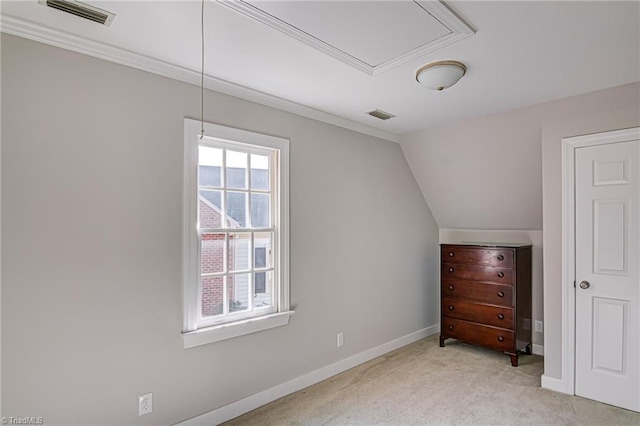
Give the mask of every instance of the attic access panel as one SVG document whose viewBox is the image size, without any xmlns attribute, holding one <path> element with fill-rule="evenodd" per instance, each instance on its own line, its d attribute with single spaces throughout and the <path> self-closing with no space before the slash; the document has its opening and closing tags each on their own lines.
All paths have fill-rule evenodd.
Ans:
<svg viewBox="0 0 640 426">
<path fill-rule="evenodd" d="M 372 75 L 391 69 L 413 59 L 467 37 L 475 32 L 442 1 L 274 1 L 252 0 L 218 0 L 222 4 L 283 32 L 360 70 Z"/>
</svg>

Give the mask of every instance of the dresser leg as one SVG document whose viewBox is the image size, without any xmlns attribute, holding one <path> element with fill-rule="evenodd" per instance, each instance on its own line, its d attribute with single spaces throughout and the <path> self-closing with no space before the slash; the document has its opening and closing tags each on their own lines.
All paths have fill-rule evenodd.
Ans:
<svg viewBox="0 0 640 426">
<path fill-rule="evenodd" d="M 526 355 L 531 355 L 532 353 L 532 345 L 530 344 L 526 346 L 525 351 Z"/>
<path fill-rule="evenodd" d="M 440 335 L 439 341 L 439 345 L 440 347 L 444 347 L 445 346 L 445 342 L 446 338 L 445 338 L 441 336 Z"/>
<path fill-rule="evenodd" d="M 509 355 L 511 360 L 511 364 L 513 367 L 517 367 L 518 365 L 518 354 L 507 354 Z"/>
</svg>

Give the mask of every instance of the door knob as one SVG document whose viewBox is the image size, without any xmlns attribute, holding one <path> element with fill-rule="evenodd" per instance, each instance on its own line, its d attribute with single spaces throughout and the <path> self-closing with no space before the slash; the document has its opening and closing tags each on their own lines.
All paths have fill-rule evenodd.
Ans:
<svg viewBox="0 0 640 426">
<path fill-rule="evenodd" d="M 579 285 L 581 289 L 588 289 L 590 287 L 590 283 L 587 281 L 582 281 Z"/>
</svg>

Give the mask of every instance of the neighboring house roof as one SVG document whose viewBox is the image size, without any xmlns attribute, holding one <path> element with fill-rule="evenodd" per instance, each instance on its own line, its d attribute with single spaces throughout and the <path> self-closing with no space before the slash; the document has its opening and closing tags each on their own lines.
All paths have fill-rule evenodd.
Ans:
<svg viewBox="0 0 640 426">
<path fill-rule="evenodd" d="M 221 217 L 222 217 L 222 213 L 221 209 L 208 199 L 202 195 L 199 195 L 199 200 Z M 233 218 L 229 216 L 227 216 L 227 221 L 230 227 L 233 228 L 240 227 L 240 223 L 236 220 Z"/>
<path fill-rule="evenodd" d="M 246 207 L 246 201 L 243 197 L 227 196 L 227 216 L 231 222 L 228 226 L 245 227 L 245 219 L 247 214 Z M 215 166 L 201 165 L 199 168 L 199 184 L 204 186 L 217 187 L 221 186 L 222 171 L 220 166 Z M 233 194 L 233 188 L 241 188 L 246 186 L 247 182 L 246 174 L 247 170 L 243 168 L 226 167 L 226 173 L 227 186 Z M 251 169 L 251 180 L 253 188 L 267 189 L 269 185 L 269 171 L 261 169 Z M 200 192 L 200 197 L 219 214 L 222 214 L 221 203 L 221 192 L 213 191 Z M 259 220 L 261 211 L 268 208 L 268 201 L 251 198 L 256 215 L 252 220 Z"/>
</svg>

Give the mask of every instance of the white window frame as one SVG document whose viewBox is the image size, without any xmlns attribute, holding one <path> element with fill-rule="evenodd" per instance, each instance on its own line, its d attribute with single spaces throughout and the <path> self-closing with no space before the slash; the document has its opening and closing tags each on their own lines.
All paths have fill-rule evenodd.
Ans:
<svg viewBox="0 0 640 426">
<path fill-rule="evenodd" d="M 184 125 L 184 178 L 183 201 L 183 307 L 184 317 L 182 338 L 185 348 L 194 347 L 288 324 L 290 316 L 295 312 L 290 310 L 289 253 L 289 140 L 209 123 L 204 123 L 205 138 L 223 144 L 227 142 L 245 144 L 248 151 L 253 147 L 258 150 L 264 149 L 275 150 L 275 158 L 271 181 L 276 189 L 272 203 L 277 207 L 273 218 L 274 238 L 272 246 L 275 269 L 273 273 L 275 312 L 218 324 L 200 319 L 200 244 L 197 221 L 198 207 L 198 148 L 200 144 L 201 121 L 185 118 Z"/>
</svg>

